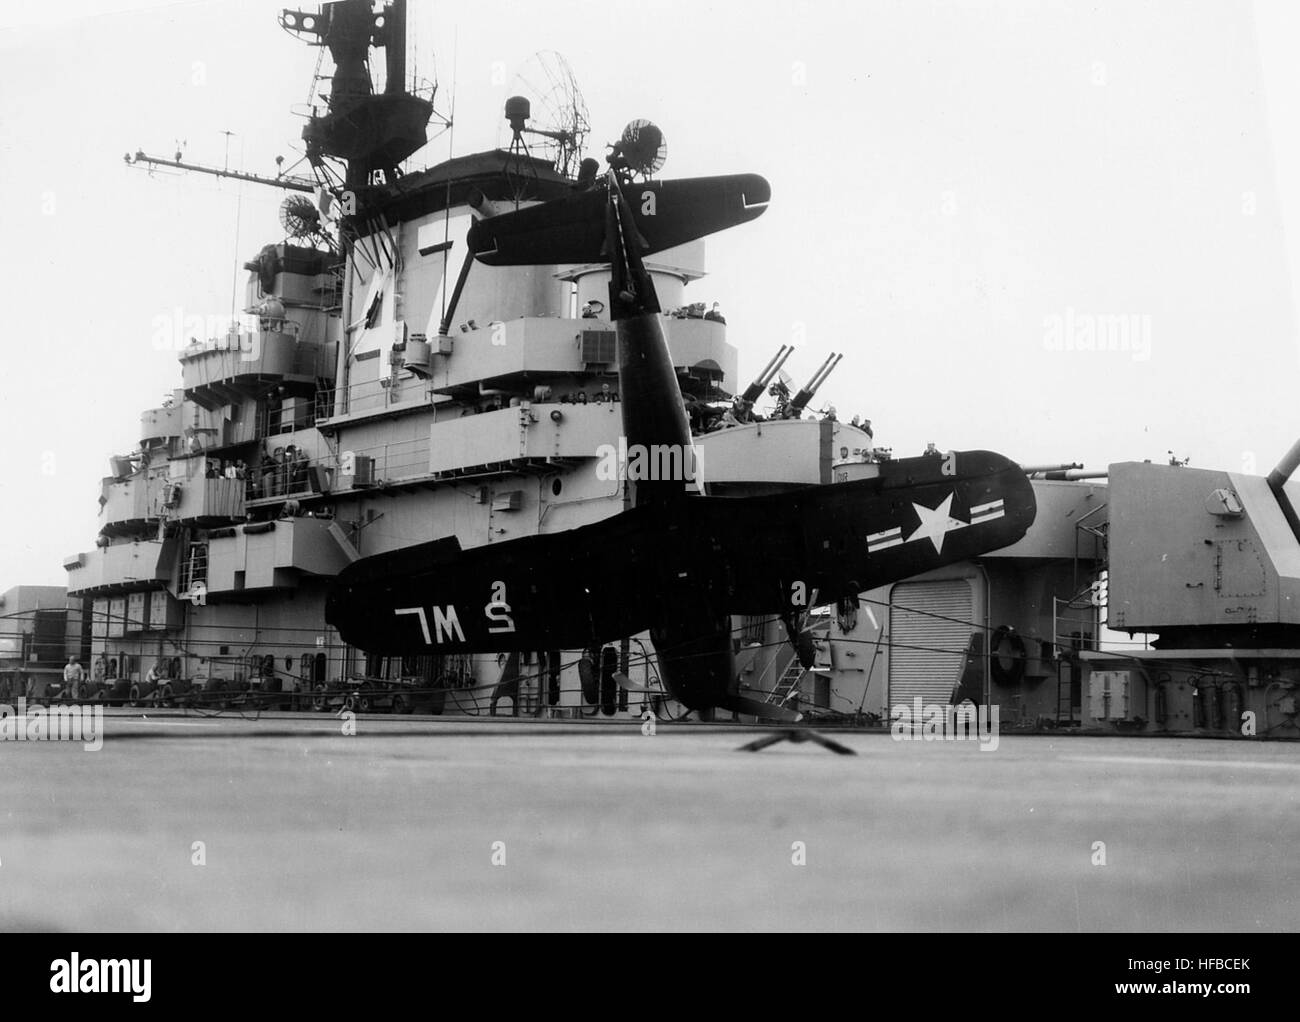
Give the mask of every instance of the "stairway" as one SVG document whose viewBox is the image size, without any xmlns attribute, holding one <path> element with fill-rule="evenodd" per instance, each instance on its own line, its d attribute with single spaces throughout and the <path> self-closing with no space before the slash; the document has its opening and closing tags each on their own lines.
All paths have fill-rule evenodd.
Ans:
<svg viewBox="0 0 1300 1022">
<path fill-rule="evenodd" d="M 784 706 L 798 689 L 799 684 L 805 674 L 805 670 L 800 663 L 797 656 L 792 656 L 790 661 L 774 689 L 768 693 L 765 702 L 772 705 Z"/>
</svg>

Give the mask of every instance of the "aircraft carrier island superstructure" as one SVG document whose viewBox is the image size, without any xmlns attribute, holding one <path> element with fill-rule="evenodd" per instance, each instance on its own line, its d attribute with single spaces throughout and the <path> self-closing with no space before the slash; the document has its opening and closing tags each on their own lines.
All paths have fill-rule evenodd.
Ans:
<svg viewBox="0 0 1300 1022">
<path fill-rule="evenodd" d="M 248 260 L 243 324 L 220 337 L 196 338 L 180 355 L 181 385 L 163 405 L 142 413 L 139 450 L 114 459 L 101 487 L 101 532 L 95 548 L 67 560 L 69 594 L 92 601 L 91 691 L 128 700 L 225 704 L 252 692 L 282 694 L 285 706 L 354 701 L 360 709 L 426 704 L 442 712 L 495 710 L 502 697 L 513 713 L 589 705 L 592 694 L 611 713 L 627 693 L 611 696 L 610 673 L 654 674 L 645 640 L 630 639 L 612 651 L 548 650 L 506 655 L 385 657 L 346 647 L 325 621 L 324 604 L 333 577 L 352 560 L 454 535 L 465 549 L 570 529 L 623 511 L 627 486 L 615 473 L 622 435 L 614 332 L 604 311 L 609 265 L 470 266 L 464 239 L 474 220 L 570 194 L 583 175 L 518 146 L 452 158 L 428 170 L 399 174 L 397 163 L 421 143 L 428 113 L 412 94 L 338 86 L 343 71 L 356 75 L 355 52 L 385 40 L 369 31 L 370 4 L 334 4 L 334 22 L 311 23 L 339 65 L 330 109 L 313 118 L 304 135 L 319 164 L 317 192 L 293 184 L 282 217 L 288 236 Z M 734 422 L 724 431 L 718 418 L 736 393 L 738 357 L 722 317 L 687 299 L 686 287 L 704 276 L 702 241 L 648 257 L 679 386 L 700 434 L 701 462 L 711 491 L 736 495 L 832 481 L 836 463 L 866 465 L 873 458 L 870 433 L 832 418 Z M 286 11 L 281 20 L 307 32 L 309 16 Z M 403 81 L 401 65 L 389 62 L 389 80 Z"/>
</svg>

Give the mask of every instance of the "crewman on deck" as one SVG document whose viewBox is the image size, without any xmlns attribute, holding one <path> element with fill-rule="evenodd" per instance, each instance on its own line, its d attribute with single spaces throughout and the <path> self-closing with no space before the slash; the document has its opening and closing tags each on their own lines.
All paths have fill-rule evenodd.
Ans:
<svg viewBox="0 0 1300 1022">
<path fill-rule="evenodd" d="M 772 416 L 776 419 L 788 419 L 796 415 L 792 406 L 790 391 L 787 385 L 779 379 L 769 387 L 769 396 L 776 398 L 777 406 Z"/>
<path fill-rule="evenodd" d="M 79 696 L 79 690 L 85 677 L 84 672 L 76 656 L 70 656 L 63 672 L 64 692 L 70 699 Z"/>
<path fill-rule="evenodd" d="M 718 302 L 714 302 L 710 310 L 704 314 L 704 319 L 721 323 L 725 325 L 726 321 L 720 310 Z"/>
</svg>

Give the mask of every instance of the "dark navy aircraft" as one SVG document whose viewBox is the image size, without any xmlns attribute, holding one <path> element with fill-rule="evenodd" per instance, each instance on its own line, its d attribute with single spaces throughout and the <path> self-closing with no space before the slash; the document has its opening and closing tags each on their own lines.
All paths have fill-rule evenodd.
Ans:
<svg viewBox="0 0 1300 1022">
<path fill-rule="evenodd" d="M 632 507 L 595 524 L 465 550 L 455 537 L 359 559 L 341 573 L 327 603 L 327 619 L 348 643 L 372 652 L 395 655 L 589 648 L 648 630 L 668 693 L 685 706 L 708 715 L 715 708 L 779 719 L 798 718 L 791 712 L 735 693 L 731 615 L 781 615 L 795 642 L 798 618 L 810 608 L 1012 544 L 1023 536 L 1036 517 L 1033 490 L 1020 466 L 995 453 L 971 451 L 882 462 L 877 477 L 753 497 L 703 496 L 689 473 L 632 481 Z M 637 182 L 634 162 L 616 145 L 605 175 L 588 174 L 587 186 L 569 197 L 477 221 L 468 241 L 478 260 L 489 265 L 611 263 L 610 314 L 616 328 L 623 433 L 629 450 L 693 451 L 689 422 L 660 322 L 660 307 L 643 257 L 758 217 L 770 199 L 770 185 L 756 174 Z M 641 121 L 643 137 L 655 129 Z"/>
</svg>

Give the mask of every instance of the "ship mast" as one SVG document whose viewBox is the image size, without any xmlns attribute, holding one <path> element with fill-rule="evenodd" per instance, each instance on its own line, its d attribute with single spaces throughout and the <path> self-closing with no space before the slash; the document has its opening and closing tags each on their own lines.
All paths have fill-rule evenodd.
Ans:
<svg viewBox="0 0 1300 1022">
<path fill-rule="evenodd" d="M 360 205 L 367 190 L 378 184 L 392 185 L 400 175 L 400 164 L 427 143 L 426 127 L 433 114 L 433 101 L 406 91 L 406 0 L 392 0 L 375 13 L 369 0 L 338 0 L 315 13 L 282 10 L 279 24 L 311 45 L 327 47 L 335 66 L 325 113 L 313 113 L 301 136 L 307 144 L 307 159 L 318 173 L 328 178 L 332 172 L 327 160 L 343 161 L 342 191 L 352 192 Z M 368 60 L 372 47 L 385 49 L 386 78 L 383 93 L 375 93 Z"/>
<path fill-rule="evenodd" d="M 302 135 L 315 180 L 282 173 L 270 176 L 185 161 L 179 148 L 172 159 L 137 151 L 124 156 L 127 165 L 150 169 L 176 169 L 311 194 L 323 188 L 339 200 L 345 217 L 357 217 L 373 193 L 394 183 L 401 174 L 400 164 L 426 144 L 428 124 L 433 115 L 432 86 L 427 97 L 407 91 L 406 56 L 406 0 L 390 0 L 376 12 L 370 0 L 338 0 L 315 12 L 283 10 L 278 18 L 282 27 L 312 45 L 328 48 L 335 65 L 325 111 L 312 113 Z M 386 77 L 383 91 L 376 93 L 370 71 L 370 48 L 384 48 Z M 334 164 L 343 164 L 341 174 Z"/>
</svg>

